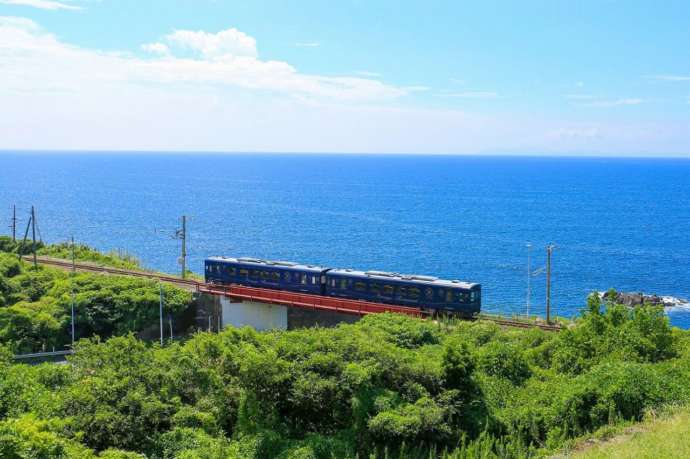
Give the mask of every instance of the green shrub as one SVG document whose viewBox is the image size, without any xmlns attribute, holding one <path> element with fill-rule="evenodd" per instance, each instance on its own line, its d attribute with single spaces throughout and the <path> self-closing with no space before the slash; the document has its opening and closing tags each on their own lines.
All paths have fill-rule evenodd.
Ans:
<svg viewBox="0 0 690 459">
<path fill-rule="evenodd" d="M 478 367 L 487 374 L 504 378 L 517 385 L 522 384 L 531 374 L 529 366 L 522 352 L 517 346 L 497 341 L 493 341 L 478 349 L 477 354 Z"/>
</svg>

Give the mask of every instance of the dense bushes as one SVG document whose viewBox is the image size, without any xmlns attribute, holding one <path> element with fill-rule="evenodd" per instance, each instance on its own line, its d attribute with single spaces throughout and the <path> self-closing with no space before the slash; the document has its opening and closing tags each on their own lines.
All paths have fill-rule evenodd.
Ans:
<svg viewBox="0 0 690 459">
<path fill-rule="evenodd" d="M 359 457 L 522 457 L 542 454 L 578 436 L 618 421 L 640 419 L 647 409 L 669 403 L 685 403 L 690 395 L 685 381 L 690 377 L 690 340 L 685 332 L 671 330 L 661 311 L 650 307 L 631 312 L 609 304 L 605 309 L 593 303 L 569 330 L 554 334 L 537 330 L 507 331 L 488 323 L 441 324 L 391 315 L 369 316 L 358 323 L 334 328 L 261 333 L 248 329 L 229 329 L 218 335 L 198 334 L 186 342 L 162 348 L 145 344 L 132 336 L 80 342 L 69 366 L 28 366 L 3 364 L 0 383 L 0 433 L 13 438 L 7 451 L 25 458 L 28 445 L 37 442 L 69 457 L 95 457 L 99 454 L 122 458 L 127 450 L 153 458 L 192 457 L 312 458 Z M 577 370 L 565 364 L 569 355 Z M 638 343 L 625 334 L 645 338 Z M 58 281 L 48 291 L 61 288 Z"/>
<path fill-rule="evenodd" d="M 156 324 L 158 320 L 159 298 L 159 286 L 155 281 L 137 278 L 109 276 L 81 273 L 74 275 L 52 269 L 23 266 L 15 254 L 0 252 L 0 345 L 8 345 L 15 354 L 62 348 L 71 341 L 70 328 L 72 295 L 74 291 L 77 338 L 95 336 L 106 337 L 125 334 L 132 331 L 138 332 Z M 164 285 L 165 311 L 177 317 L 191 304 L 191 294 L 178 288 Z"/>
</svg>

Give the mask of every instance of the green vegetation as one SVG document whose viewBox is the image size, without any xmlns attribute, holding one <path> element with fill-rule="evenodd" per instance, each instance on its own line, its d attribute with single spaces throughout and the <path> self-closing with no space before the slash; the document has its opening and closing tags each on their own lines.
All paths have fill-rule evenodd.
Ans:
<svg viewBox="0 0 690 459">
<path fill-rule="evenodd" d="M 114 251 L 107 253 L 103 253 L 83 244 L 74 243 L 74 257 L 76 261 L 85 262 L 92 262 L 100 265 L 133 270 L 142 269 L 141 265 L 138 259 L 128 254 L 121 254 Z M 72 247 L 71 243 L 67 242 L 47 245 L 41 242 L 37 242 L 36 248 L 37 255 L 42 256 L 71 260 L 73 255 Z M 10 237 L 0 236 L 0 252 L 28 255 L 32 253 L 31 240 L 24 244 L 20 241 L 13 242 Z"/>
<path fill-rule="evenodd" d="M 85 273 L 72 274 L 63 271 L 40 267 L 36 270 L 28 264 L 20 261 L 15 253 L 0 252 L 0 345 L 6 346 L 14 353 L 36 352 L 41 350 L 62 349 L 71 341 L 70 328 L 72 297 L 73 291 L 76 316 L 76 338 L 98 336 L 103 338 L 135 332 L 140 332 L 158 323 L 159 297 L 159 286 L 156 281 L 138 278 L 108 276 Z M 166 310 L 177 318 L 191 305 L 191 293 L 165 284 L 164 291 Z M 40 248 L 45 253 L 58 254 L 65 246 L 59 245 Z M 125 266 L 129 261 L 106 256 L 110 264 Z M 92 249 L 81 248 L 79 252 L 82 256 L 97 259 Z M 18 248 L 7 245 L 7 240 L 0 239 L 0 246 L 10 250 Z"/>
<path fill-rule="evenodd" d="M 604 307 L 593 297 L 580 319 L 559 334 L 537 330 L 506 330 L 487 322 L 438 323 L 387 314 L 366 317 L 358 323 L 336 327 L 260 333 L 248 328 L 227 330 L 217 335 L 202 333 L 163 348 L 127 336 L 80 341 L 69 365 L 5 365 L 0 373 L 0 441 L 3 457 L 93 457 L 208 458 L 423 458 L 536 457 L 551 454 L 596 431 L 641 420 L 649 409 L 672 403 L 685 404 L 690 397 L 690 333 L 670 328 L 661 308 L 646 307 L 633 310 L 611 304 Z"/>
<path fill-rule="evenodd" d="M 676 408 L 667 413 L 655 414 L 647 418 L 644 423 L 632 426 L 614 436 L 608 437 L 601 441 L 583 443 L 569 455 L 569 457 L 585 459 L 635 458 L 644 459 L 671 458 L 685 458 L 690 457 L 690 437 L 687 432 L 690 424 L 690 411 L 686 408 L 680 409 Z"/>
<path fill-rule="evenodd" d="M 77 261 L 93 262 L 100 265 L 133 270 L 141 270 L 141 264 L 139 260 L 128 254 L 121 254 L 114 251 L 105 254 L 94 249 L 86 245 L 78 243 L 74 245 L 74 256 Z M 65 243 L 46 245 L 37 250 L 38 255 L 72 260 L 72 247 L 70 243 L 66 242 Z"/>
</svg>

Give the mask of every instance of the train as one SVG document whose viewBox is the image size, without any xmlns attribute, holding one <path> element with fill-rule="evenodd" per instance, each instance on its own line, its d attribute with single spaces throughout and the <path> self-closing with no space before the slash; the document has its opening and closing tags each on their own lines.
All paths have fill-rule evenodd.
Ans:
<svg viewBox="0 0 690 459">
<path fill-rule="evenodd" d="M 275 261 L 244 257 L 237 258 L 225 257 L 210 257 L 205 260 L 205 279 L 207 283 L 223 285 L 236 284 L 246 286 L 272 289 L 411 307 L 433 314 L 450 314 L 471 317 L 481 311 L 481 284 L 475 283 L 441 279 L 432 276 L 410 275 L 380 271 L 361 271 L 350 269 L 341 269 L 283 261 Z"/>
</svg>

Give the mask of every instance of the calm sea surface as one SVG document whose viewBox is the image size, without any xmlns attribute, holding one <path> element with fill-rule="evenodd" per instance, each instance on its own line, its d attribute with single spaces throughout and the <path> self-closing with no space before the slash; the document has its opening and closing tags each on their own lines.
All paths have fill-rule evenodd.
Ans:
<svg viewBox="0 0 690 459">
<path fill-rule="evenodd" d="M 484 310 L 524 312 L 526 308 L 527 241 L 531 242 L 533 271 L 545 265 L 545 246 L 552 241 L 558 246 L 553 255 L 553 309 L 558 315 L 576 315 L 589 292 L 612 288 L 690 298 L 690 160 L 400 156 L 69 154 L 9 153 L 0 153 L 0 233 L 8 233 L 12 204 L 18 205 L 22 235 L 32 203 L 37 207 L 39 228 L 43 238 L 51 243 L 72 237 L 103 250 L 123 250 L 138 256 L 147 267 L 176 272 L 179 242 L 171 238 L 182 214 L 189 215 L 189 263 L 192 270 L 202 273 L 203 259 L 211 255 L 242 255 L 316 263 L 331 266 L 427 274 L 482 283 Z M 533 276 L 532 312 L 544 313 L 544 274 Z M 675 325 L 690 327 L 690 311 L 680 308 L 669 312 Z"/>
</svg>

